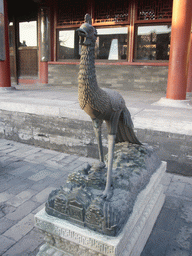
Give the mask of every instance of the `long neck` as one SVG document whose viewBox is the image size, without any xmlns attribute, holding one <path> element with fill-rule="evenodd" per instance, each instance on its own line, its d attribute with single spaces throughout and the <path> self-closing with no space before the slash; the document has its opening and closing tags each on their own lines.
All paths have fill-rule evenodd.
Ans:
<svg viewBox="0 0 192 256">
<path fill-rule="evenodd" d="M 79 86 L 82 87 L 88 88 L 93 87 L 97 87 L 96 75 L 95 68 L 95 45 L 85 46 L 83 45 L 81 49 L 81 56 L 79 70 L 79 76 L 78 78 Z"/>
</svg>

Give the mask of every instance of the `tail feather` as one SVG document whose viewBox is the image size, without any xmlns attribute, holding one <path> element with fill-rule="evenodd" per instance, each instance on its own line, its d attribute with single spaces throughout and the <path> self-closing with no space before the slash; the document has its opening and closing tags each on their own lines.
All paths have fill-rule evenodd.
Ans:
<svg viewBox="0 0 192 256">
<path fill-rule="evenodd" d="M 131 116 L 127 108 L 126 108 L 122 113 L 119 120 L 117 132 L 116 139 L 116 143 L 121 142 L 123 142 L 128 141 L 128 142 L 133 144 L 137 144 L 141 145 L 140 141 L 137 138 L 135 134 L 133 129 L 133 125 L 132 121 Z"/>
<path fill-rule="evenodd" d="M 120 121 L 118 124 L 118 129 L 120 136 L 122 139 L 122 141 L 126 141 L 127 139 L 126 133 L 124 127 L 123 123 Z"/>
<path fill-rule="evenodd" d="M 118 123 L 118 125 L 116 137 L 115 141 L 116 143 L 120 142 L 124 142 L 123 138 L 122 137 L 121 127 L 120 129 L 119 125 L 120 123 Z"/>
</svg>

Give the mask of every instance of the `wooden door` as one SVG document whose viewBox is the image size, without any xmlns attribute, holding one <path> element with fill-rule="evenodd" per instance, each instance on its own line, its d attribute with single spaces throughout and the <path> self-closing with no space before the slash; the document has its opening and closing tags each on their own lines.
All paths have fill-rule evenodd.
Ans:
<svg viewBox="0 0 192 256">
<path fill-rule="evenodd" d="M 28 22 L 19 22 L 19 46 L 18 50 L 19 68 L 19 77 L 22 78 L 36 78 L 38 75 L 38 56 L 37 35 L 37 21 L 32 21 Z"/>
</svg>

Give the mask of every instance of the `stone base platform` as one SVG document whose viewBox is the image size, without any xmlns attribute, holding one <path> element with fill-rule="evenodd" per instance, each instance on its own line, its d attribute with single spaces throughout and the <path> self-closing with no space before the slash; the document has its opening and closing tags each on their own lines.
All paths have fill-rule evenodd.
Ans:
<svg viewBox="0 0 192 256">
<path fill-rule="evenodd" d="M 46 244 L 41 247 L 38 256 L 46 256 L 50 255 L 55 256 L 75 256 L 79 255 L 86 256 L 103 256 L 103 255 L 107 256 L 111 255 L 126 256 L 132 255 L 139 256 L 144 247 L 165 200 L 164 188 L 160 183 L 162 177 L 166 169 L 166 162 L 162 162 L 154 174 L 152 175 L 148 184 L 138 195 L 134 205 L 133 210 L 127 222 L 120 233 L 115 237 L 113 237 L 101 234 L 87 228 L 83 228 L 68 222 L 69 221 L 48 215 L 44 209 L 35 215 L 35 226 L 45 234 L 45 238 Z"/>
</svg>

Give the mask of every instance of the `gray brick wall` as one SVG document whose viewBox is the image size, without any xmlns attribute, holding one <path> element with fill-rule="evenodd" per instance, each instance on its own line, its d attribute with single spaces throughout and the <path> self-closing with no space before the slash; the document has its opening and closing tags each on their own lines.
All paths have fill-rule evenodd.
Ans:
<svg viewBox="0 0 192 256">
<path fill-rule="evenodd" d="M 11 140 L 55 150 L 71 154 L 75 154 L 81 156 L 86 156 L 94 158 L 98 158 L 98 153 L 96 140 L 91 121 L 75 120 L 60 117 L 42 116 L 18 112 L 13 112 L 0 110 L 0 138 L 3 138 Z M 191 175 L 191 166 L 192 160 L 190 157 L 190 152 L 192 152 L 192 136 L 155 131 L 143 129 L 136 129 L 137 136 L 141 142 L 151 144 L 157 151 L 161 160 L 164 160 L 168 162 L 168 171 L 175 173 L 186 173 L 183 175 Z M 35 152 L 30 152 L 30 155 L 26 158 L 31 162 L 40 163 L 46 160 L 51 156 L 42 154 L 38 152 L 38 159 L 33 153 Z M 104 154 L 107 154 L 107 130 L 104 122 L 102 129 L 103 138 Z M 40 172 L 43 170 L 39 170 L 38 176 L 32 176 L 30 181 L 38 180 L 50 173 L 48 172 Z M 11 200 L 8 195 L 5 194 L 2 200 Z M 22 156 L 25 155 L 25 146 L 23 146 Z M 21 175 L 23 175 L 23 170 L 21 170 Z M 35 151 L 39 151 L 38 147 Z M 29 191 L 29 197 L 31 192 L 33 191 Z"/>
<path fill-rule="evenodd" d="M 97 79 L 100 87 L 117 88 L 127 90 L 132 90 L 147 91 L 151 92 L 160 91 L 166 92 L 168 71 L 168 67 L 162 66 L 133 66 L 111 65 L 96 65 L 96 69 Z M 57 65 L 49 64 L 49 84 L 59 85 L 63 86 L 68 85 L 78 85 L 77 81 L 78 77 L 79 66 L 71 64 L 72 65 Z"/>
<path fill-rule="evenodd" d="M 74 120 L 60 117 L 50 117 L 24 113 L 18 112 L 12 112 L 0 110 L 0 137 L 12 140 L 42 147 L 56 150 L 67 153 L 76 154 L 83 156 L 97 157 L 97 148 L 95 136 L 92 126 L 92 123 L 87 121 Z M 103 130 L 106 137 L 106 126 Z M 104 147 L 108 144 L 104 139 Z M 105 151 L 106 153 L 106 146 Z"/>
</svg>

